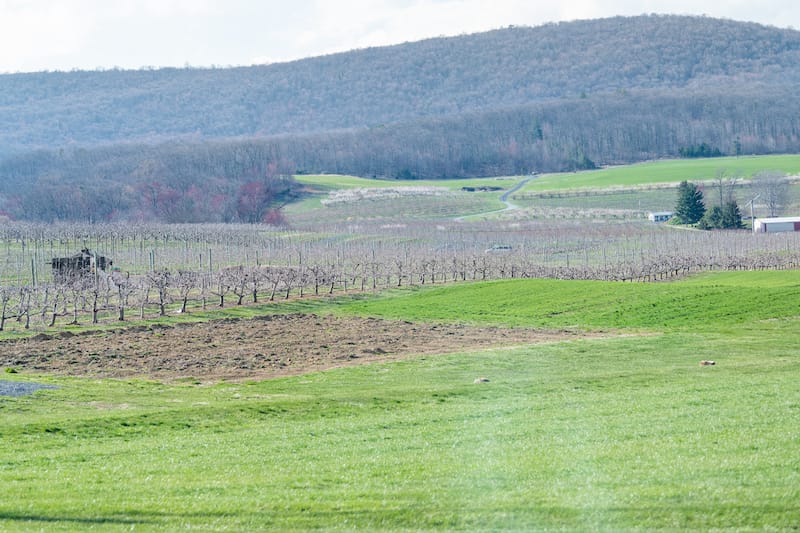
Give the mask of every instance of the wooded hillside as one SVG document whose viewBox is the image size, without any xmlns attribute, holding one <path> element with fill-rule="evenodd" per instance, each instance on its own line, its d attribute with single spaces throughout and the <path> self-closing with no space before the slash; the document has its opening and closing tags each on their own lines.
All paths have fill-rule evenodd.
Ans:
<svg viewBox="0 0 800 533">
<path fill-rule="evenodd" d="M 328 171 L 386 178 L 446 178 L 578 169 L 659 157 L 678 157 L 703 144 L 724 154 L 785 152 L 800 150 L 800 106 L 792 91 L 800 77 L 800 32 L 711 18 L 654 15 L 552 24 L 534 28 L 514 27 L 489 32 L 351 52 L 274 65 L 227 69 L 190 69 L 16 74 L 0 76 L 0 208 L 15 218 L 84 218 L 79 210 L 52 210 L 36 214 L 26 206 L 49 190 L 55 202 L 63 199 L 52 187 L 78 183 L 102 196 L 113 190 L 121 200 L 104 217 L 124 217 L 134 209 L 141 216 L 163 218 L 155 207 L 142 209 L 140 189 L 147 182 L 185 199 L 191 190 L 206 203 L 212 191 L 225 196 L 228 208 L 191 210 L 191 219 L 218 220 L 233 216 L 236 195 L 245 184 L 280 174 Z"/>
</svg>

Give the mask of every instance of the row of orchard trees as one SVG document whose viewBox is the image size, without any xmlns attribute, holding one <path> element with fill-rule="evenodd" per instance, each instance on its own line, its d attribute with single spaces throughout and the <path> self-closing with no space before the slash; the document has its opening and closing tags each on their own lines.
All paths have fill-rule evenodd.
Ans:
<svg viewBox="0 0 800 533">
<path fill-rule="evenodd" d="M 800 269 L 800 249 L 798 239 L 769 240 L 770 245 L 757 248 L 743 246 L 737 235 L 718 235 L 715 242 L 682 250 L 664 245 L 659 251 L 640 249 L 621 254 L 576 249 L 557 261 L 543 261 L 541 256 L 523 251 L 510 250 L 496 253 L 458 251 L 438 252 L 428 249 L 407 250 L 401 254 L 371 252 L 346 257 L 342 254 L 304 258 L 289 264 L 286 256 L 272 264 L 228 267 L 213 271 L 158 268 L 141 274 L 134 274 L 118 271 L 58 276 L 51 282 L 34 285 L 0 284 L 0 332 L 11 324 L 16 328 L 51 328 L 70 324 L 124 321 L 132 314 L 139 319 L 217 307 L 258 303 L 271 300 L 340 294 L 356 291 L 376 291 L 393 287 L 514 278 L 590 279 L 616 281 L 656 281 L 700 270 Z"/>
</svg>

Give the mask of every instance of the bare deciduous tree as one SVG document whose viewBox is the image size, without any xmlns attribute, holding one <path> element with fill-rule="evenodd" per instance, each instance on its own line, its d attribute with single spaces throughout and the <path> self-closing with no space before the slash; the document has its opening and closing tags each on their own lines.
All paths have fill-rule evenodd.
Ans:
<svg viewBox="0 0 800 533">
<path fill-rule="evenodd" d="M 213 282 L 211 286 L 210 292 L 219 298 L 219 302 L 218 306 L 223 309 L 225 296 L 229 293 L 235 281 L 234 277 L 230 271 L 226 270 L 223 270 L 216 273 L 213 277 Z"/>
<path fill-rule="evenodd" d="M 129 296 L 136 290 L 136 284 L 131 280 L 130 273 L 113 272 L 111 278 L 114 285 L 117 289 L 117 305 L 118 313 L 117 317 L 119 321 L 125 321 L 125 310 L 128 305 Z"/>
<path fill-rule="evenodd" d="M 192 291 L 197 288 L 199 275 L 195 272 L 180 270 L 175 278 L 174 282 L 181 300 L 181 304 L 180 313 L 186 313 L 189 296 Z"/>
<path fill-rule="evenodd" d="M 252 271 L 249 267 L 239 266 L 228 270 L 231 278 L 231 290 L 237 297 L 237 306 L 242 305 L 245 294 L 247 294 L 250 281 L 253 276 Z"/>
<path fill-rule="evenodd" d="M 0 286 L 0 331 L 4 331 L 6 318 L 9 318 L 7 311 L 9 302 L 11 298 L 11 288 L 4 286 Z"/>
<path fill-rule="evenodd" d="M 147 276 L 150 286 L 154 287 L 157 290 L 159 299 L 159 316 L 166 316 L 166 305 L 169 299 L 169 290 L 172 281 L 172 277 L 169 271 L 165 269 L 148 272 Z"/>
<path fill-rule="evenodd" d="M 753 176 L 753 187 L 754 193 L 759 195 L 760 202 L 766 205 L 769 216 L 773 217 L 781 213 L 789 202 L 790 194 L 790 190 L 789 183 L 784 173 L 777 171 L 762 171 Z"/>
<path fill-rule="evenodd" d="M 714 179 L 714 186 L 717 188 L 719 204 L 720 207 L 724 206 L 729 203 L 735 202 L 735 190 L 738 182 L 741 181 L 741 175 L 736 173 L 728 175 L 727 171 L 724 169 L 718 169 Z"/>
</svg>

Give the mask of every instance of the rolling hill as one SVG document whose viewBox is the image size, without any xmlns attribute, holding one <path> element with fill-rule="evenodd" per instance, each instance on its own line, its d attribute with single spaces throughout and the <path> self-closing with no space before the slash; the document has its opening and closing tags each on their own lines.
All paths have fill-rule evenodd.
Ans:
<svg viewBox="0 0 800 533">
<path fill-rule="evenodd" d="M 175 136 L 203 137 L 252 136 L 321 131 L 372 126 L 427 117 L 459 114 L 556 99 L 627 91 L 660 89 L 701 91 L 723 87 L 739 89 L 763 86 L 790 86 L 800 81 L 800 32 L 718 19 L 674 16 L 643 16 L 552 24 L 538 27 L 514 27 L 483 33 L 360 50 L 280 64 L 227 69 L 170 69 L 127 71 L 60 72 L 0 75 L 0 140 L 10 146 L 50 145 L 73 142 L 83 144 L 124 140 L 159 140 Z"/>
<path fill-rule="evenodd" d="M 277 173 L 334 172 L 368 177 L 437 179 L 580 169 L 679 155 L 704 144 L 724 154 L 784 153 L 800 150 L 800 105 L 792 92 L 800 77 L 800 32 L 720 19 L 663 15 L 650 15 L 500 29 L 484 33 L 360 50 L 280 64 L 235 68 L 0 74 L 0 209 L 16 218 L 42 218 L 25 208 L 27 195 L 41 194 L 55 183 L 83 184 L 86 191 L 133 190 L 145 183 L 156 183 L 171 196 L 186 197 L 190 189 L 207 198 L 215 194 L 226 208 L 188 207 L 192 220 L 224 220 L 242 185 Z M 132 199 L 120 199 L 104 216 L 127 216 Z M 63 210 L 52 218 L 81 218 L 80 210 Z"/>
</svg>

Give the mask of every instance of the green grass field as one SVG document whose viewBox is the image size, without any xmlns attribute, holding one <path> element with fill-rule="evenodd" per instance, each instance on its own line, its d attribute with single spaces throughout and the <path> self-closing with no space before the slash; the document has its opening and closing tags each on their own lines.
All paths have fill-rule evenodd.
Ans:
<svg viewBox="0 0 800 533">
<path fill-rule="evenodd" d="M 526 327 L 626 328 L 631 329 L 652 328 L 669 329 L 689 327 L 694 330 L 735 326 L 777 317 L 800 317 L 800 277 L 797 272 L 742 273 L 706 274 L 677 283 L 629 284 L 614 282 L 586 281 L 531 280 L 527 281 L 509 280 L 478 284 L 450 286 L 418 291 L 398 291 L 382 297 L 346 303 L 344 309 L 361 314 L 400 319 L 430 321 L 453 321 Z"/>
<path fill-rule="evenodd" d="M 755 173 L 764 170 L 776 170 L 791 174 L 800 173 L 800 155 L 775 155 L 768 156 L 728 157 L 700 159 L 687 159 L 665 160 L 570 174 L 547 174 L 530 181 L 520 192 L 577 188 L 604 188 L 616 186 L 636 186 L 660 183 L 671 183 L 685 180 L 692 181 L 713 180 L 719 171 L 724 170 L 728 176 L 737 175 L 749 178 Z"/>
<path fill-rule="evenodd" d="M 261 530 L 390 531 L 785 531 L 800 528 L 800 357 L 800 271 L 710 274 L 673 283 L 652 284 L 519 280 L 397 291 L 380 296 L 303 303 L 305 310 L 425 320 L 606 331 L 606 337 L 412 359 L 255 383 L 200 384 L 78 379 L 8 374 L 5 379 L 42 381 L 61 387 L 20 398 L 0 398 L 0 531 L 257 531 Z M 700 359 L 715 359 L 715 367 L 699 367 Z M 491 382 L 474 385 L 479 375 Z"/>
<path fill-rule="evenodd" d="M 524 177 L 510 177 L 448 180 L 382 180 L 336 175 L 303 175 L 295 177 L 317 193 L 288 206 L 285 211 L 291 221 L 301 224 L 321 217 L 328 223 L 364 218 L 378 212 L 389 218 L 451 218 L 461 216 L 482 218 L 486 213 L 491 220 L 504 216 L 496 213 L 505 206 L 498 200 L 503 191 L 479 193 L 460 193 L 462 187 L 501 187 L 508 191 Z M 532 179 L 514 195 L 512 202 L 521 207 L 586 209 L 620 209 L 640 211 L 672 210 L 676 192 L 671 189 L 624 191 L 617 194 L 589 195 L 576 197 L 556 198 L 525 197 L 526 193 L 533 194 L 545 191 L 568 191 L 572 189 L 599 189 L 640 187 L 655 184 L 676 183 L 686 180 L 698 182 L 712 180 L 722 171 L 728 176 L 736 175 L 749 179 L 755 173 L 765 170 L 776 170 L 791 174 L 800 174 L 800 155 L 757 156 L 664 160 L 578 173 L 543 174 Z M 414 197 L 403 200 L 383 200 L 384 205 L 374 206 L 375 202 L 364 202 L 324 208 L 321 201 L 327 193 L 335 190 L 359 188 L 414 187 L 413 186 L 443 187 L 459 193 L 458 197 L 433 199 Z M 752 196 L 747 188 L 747 193 L 740 200 L 740 206 Z M 793 186 L 793 205 L 797 203 L 797 186 Z M 436 204 L 438 211 L 432 211 L 426 202 Z M 367 215 L 359 215 L 359 210 L 366 211 Z"/>
<path fill-rule="evenodd" d="M 790 154 L 786 155 L 752 156 L 663 160 L 576 173 L 543 174 L 530 181 L 520 192 L 576 188 L 582 187 L 599 188 L 647 185 L 657 183 L 671 183 L 685 180 L 698 181 L 714 179 L 721 169 L 728 175 L 740 175 L 748 179 L 755 173 L 765 170 L 776 170 L 791 174 L 800 174 L 800 155 Z M 455 190 L 467 187 L 497 186 L 508 190 L 520 181 L 521 177 L 509 177 L 439 180 L 381 180 L 339 175 L 297 175 L 297 181 L 321 191 L 327 191 L 340 189 L 427 186 L 443 187 Z"/>
</svg>

